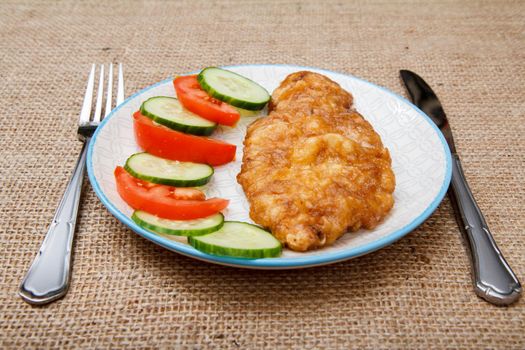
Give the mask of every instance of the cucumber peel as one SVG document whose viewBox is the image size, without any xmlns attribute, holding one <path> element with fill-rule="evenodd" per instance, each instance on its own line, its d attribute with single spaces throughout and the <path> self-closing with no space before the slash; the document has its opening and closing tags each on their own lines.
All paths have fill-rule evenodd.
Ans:
<svg viewBox="0 0 525 350">
<path fill-rule="evenodd" d="M 189 134 L 207 136 L 213 133 L 217 126 L 217 123 L 205 119 L 185 109 L 176 98 L 165 96 L 155 96 L 157 97 L 152 97 L 142 103 L 140 110 L 141 114 L 151 119 L 159 124 L 163 125 L 171 129 Z"/>
<path fill-rule="evenodd" d="M 224 223 L 224 216 L 220 213 L 215 214 L 208 217 L 191 220 L 173 220 L 161 218 L 144 211 L 137 210 L 132 215 L 132 220 L 140 226 L 156 233 L 180 236 L 192 236 L 205 235 L 220 229 Z"/>
<path fill-rule="evenodd" d="M 261 110 L 270 99 L 270 95 L 263 87 L 251 80 L 243 76 L 233 72 L 215 67 L 209 67 L 202 70 L 197 77 L 197 79 L 202 89 L 206 91 L 212 97 L 236 107 L 248 110 Z"/>
<path fill-rule="evenodd" d="M 195 163 L 170 160 L 158 157 L 145 152 L 134 154 L 127 159 L 124 168 L 130 174 L 135 177 L 149 182 L 171 186 L 180 187 L 189 187 L 202 186 L 209 182 L 214 172 L 214 168 L 206 164 Z"/>
<path fill-rule="evenodd" d="M 188 243 L 198 250 L 208 254 L 241 258 L 253 259 L 275 257 L 280 256 L 282 249 L 281 243 L 270 233 L 255 225 L 242 222 L 226 221 L 222 227 L 218 230 L 208 234 L 200 236 L 192 236 L 188 238 Z"/>
</svg>

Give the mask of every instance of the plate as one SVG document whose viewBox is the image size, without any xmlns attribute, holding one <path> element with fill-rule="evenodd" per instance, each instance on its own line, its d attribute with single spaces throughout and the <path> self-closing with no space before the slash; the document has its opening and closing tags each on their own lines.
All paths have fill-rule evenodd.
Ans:
<svg viewBox="0 0 525 350">
<path fill-rule="evenodd" d="M 105 118 L 95 133 L 89 146 L 87 164 L 89 178 L 96 194 L 111 213 L 124 224 L 143 237 L 165 248 L 184 255 L 209 262 L 238 267 L 268 269 L 285 269 L 310 267 L 342 261 L 369 253 L 392 243 L 416 228 L 436 209 L 446 193 L 451 177 L 451 157 L 449 149 L 441 133 L 428 117 L 410 102 L 386 89 L 356 77 L 316 68 L 287 65 L 242 65 L 223 67 L 257 81 L 271 93 L 287 75 L 300 70 L 308 70 L 324 74 L 353 94 L 355 107 L 374 127 L 391 153 L 393 169 L 396 177 L 395 202 L 394 208 L 381 224 L 374 229 L 345 234 L 330 247 L 304 253 L 299 253 L 284 249 L 281 257 L 250 260 L 209 255 L 196 250 L 181 239 L 157 235 L 136 225 L 131 219 L 132 209 L 118 196 L 113 172 L 116 165 L 123 165 L 130 155 L 140 150 L 135 142 L 133 131 L 132 115 L 147 98 L 158 95 L 175 96 L 171 78 L 155 84 L 131 96 Z M 237 145 L 236 161 L 215 168 L 215 175 L 205 189 L 207 196 L 215 196 L 230 199 L 230 205 L 224 213 L 227 220 L 252 222 L 249 216 L 249 205 L 241 187 L 236 180 L 242 161 L 243 141 L 247 126 L 260 116 L 242 117 L 236 128 L 220 127 L 212 136 Z"/>
</svg>

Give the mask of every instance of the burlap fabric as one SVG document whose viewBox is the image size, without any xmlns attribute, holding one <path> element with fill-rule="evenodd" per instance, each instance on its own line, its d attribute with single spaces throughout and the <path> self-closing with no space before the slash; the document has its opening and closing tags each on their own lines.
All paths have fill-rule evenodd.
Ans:
<svg viewBox="0 0 525 350">
<path fill-rule="evenodd" d="M 525 2 L 485 2 L 449 1 L 421 2 L 269 1 L 194 2 L 8 2 L 0 3 L 0 129 L 0 343 L 2 348 L 122 348 L 149 347 L 201 349 L 212 348 L 274 349 L 349 348 L 525 348 L 525 300 L 510 307 L 495 307 L 477 298 L 472 291 L 469 262 L 447 198 L 427 222 L 395 244 L 370 255 L 331 266 L 295 271 L 269 272 L 236 269 L 207 264 L 166 251 L 127 230 L 102 206 L 87 183 L 84 188 L 74 252 L 74 272 L 70 291 L 65 298 L 46 307 L 31 307 L 17 296 L 17 287 L 40 245 L 81 146 L 75 133 L 87 72 L 91 63 L 124 62 L 128 95 L 173 74 L 196 70 L 204 66 L 249 63 L 284 63 L 313 66 L 354 74 L 405 95 L 397 72 L 404 67 L 422 74 L 435 88 L 449 116 L 468 179 L 496 239 L 515 272 L 525 282 L 525 189 L 522 182 L 525 169 Z"/>
</svg>

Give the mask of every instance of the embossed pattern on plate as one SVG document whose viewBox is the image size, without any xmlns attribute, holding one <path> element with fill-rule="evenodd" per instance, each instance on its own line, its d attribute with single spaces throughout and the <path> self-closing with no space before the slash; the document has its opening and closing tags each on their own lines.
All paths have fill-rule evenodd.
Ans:
<svg viewBox="0 0 525 350">
<path fill-rule="evenodd" d="M 404 99 L 378 86 L 354 77 L 315 68 L 279 65 L 247 65 L 226 67 L 253 80 L 272 92 L 289 73 L 305 69 L 321 73 L 334 80 L 353 95 L 356 108 L 374 127 L 391 153 L 396 180 L 395 206 L 383 223 L 373 230 L 346 234 L 333 245 L 320 250 L 304 253 L 284 250 L 282 258 L 249 260 L 210 256 L 197 251 L 183 242 L 156 235 L 137 226 L 130 219 L 132 210 L 117 194 L 113 172 L 115 166 L 124 164 L 127 157 L 140 150 L 135 143 L 131 116 L 147 98 L 159 95 L 176 96 L 170 79 L 156 84 L 132 96 L 109 116 L 98 129 L 90 146 L 88 157 L 88 172 L 95 191 L 106 207 L 120 220 L 139 234 L 167 248 L 202 260 L 241 267 L 268 268 L 293 268 L 320 265 L 343 260 L 371 252 L 395 241 L 416 227 L 433 212 L 443 197 L 450 181 L 451 162 L 449 149 L 439 131 L 421 111 Z M 224 213 L 227 220 L 252 222 L 249 216 L 249 205 L 241 187 L 236 180 L 242 161 L 243 141 L 247 126 L 259 116 L 242 117 L 236 128 L 221 127 L 211 136 L 237 145 L 236 161 L 215 168 L 215 175 L 205 190 L 209 197 L 215 196 L 230 199 L 230 205 Z"/>
</svg>

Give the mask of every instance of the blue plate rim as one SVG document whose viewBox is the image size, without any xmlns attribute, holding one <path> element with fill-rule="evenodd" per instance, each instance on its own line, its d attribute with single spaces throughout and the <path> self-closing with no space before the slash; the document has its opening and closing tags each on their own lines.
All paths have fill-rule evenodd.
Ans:
<svg viewBox="0 0 525 350">
<path fill-rule="evenodd" d="M 452 172 L 452 160 L 450 150 L 446 141 L 439 129 L 424 112 L 403 97 L 383 87 L 352 75 L 314 67 L 283 64 L 248 64 L 244 65 L 237 65 L 223 66 L 223 68 L 254 67 L 282 67 L 301 70 L 314 70 L 353 78 L 377 88 L 406 103 L 413 107 L 434 130 L 437 134 L 442 144 L 445 155 L 446 165 L 445 176 L 439 192 L 429 206 L 416 218 L 412 222 L 382 238 L 350 249 L 330 253 L 307 255 L 303 257 L 285 258 L 243 259 L 210 255 L 201 252 L 188 245 L 164 238 L 140 227 L 121 211 L 106 197 L 94 175 L 93 162 L 93 148 L 99 134 L 107 122 L 113 117 L 116 112 L 131 100 L 153 88 L 171 81 L 170 77 L 145 88 L 125 99 L 125 101 L 105 117 L 95 132 L 88 147 L 87 162 L 87 169 L 90 182 L 97 196 L 108 210 L 121 222 L 141 236 L 169 250 L 204 261 L 230 266 L 249 268 L 274 269 L 280 269 L 303 268 L 324 265 L 339 262 L 370 253 L 393 243 L 412 231 L 427 219 L 437 208 L 446 194 L 450 183 Z"/>
</svg>

